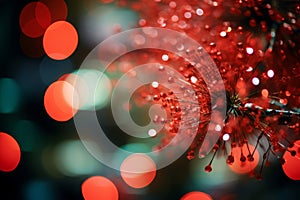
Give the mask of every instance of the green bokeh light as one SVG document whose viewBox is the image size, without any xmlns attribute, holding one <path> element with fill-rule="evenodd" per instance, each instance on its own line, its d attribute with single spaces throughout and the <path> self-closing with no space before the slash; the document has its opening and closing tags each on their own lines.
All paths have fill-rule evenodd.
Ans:
<svg viewBox="0 0 300 200">
<path fill-rule="evenodd" d="M 55 151 L 55 164 L 58 170 L 63 174 L 71 177 L 83 175 L 87 175 L 96 173 L 100 173 L 102 169 L 102 166 L 100 162 L 99 162 L 89 154 L 83 145 L 81 141 L 75 141 L 68 141 L 64 142 L 57 146 L 56 150 Z"/>
<path fill-rule="evenodd" d="M 11 113 L 15 112 L 18 108 L 20 103 L 20 89 L 18 84 L 12 79 L 7 78 L 3 78 L 1 79 L 0 80 L 0 113 Z"/>
</svg>

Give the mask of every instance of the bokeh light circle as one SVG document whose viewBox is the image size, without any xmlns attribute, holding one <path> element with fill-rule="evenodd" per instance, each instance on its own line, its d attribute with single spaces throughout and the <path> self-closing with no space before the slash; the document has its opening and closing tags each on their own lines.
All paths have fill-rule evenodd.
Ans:
<svg viewBox="0 0 300 200">
<path fill-rule="evenodd" d="M 101 172 L 101 167 L 102 165 L 89 154 L 86 150 L 81 142 L 82 141 L 75 140 L 71 140 L 69 141 L 65 141 L 58 145 L 55 149 L 55 153 L 54 157 L 55 165 L 58 170 L 58 171 L 67 176 L 73 177 L 78 176 L 92 174 Z"/>
<path fill-rule="evenodd" d="M 236 147 L 232 148 L 232 156 L 234 156 L 234 161 L 232 164 L 228 164 L 229 168 L 234 172 L 238 174 L 246 174 L 252 172 L 258 164 L 259 162 L 259 152 L 256 150 L 253 155 L 254 160 L 253 161 L 249 161 L 247 158 L 243 163 L 240 159 L 241 155 L 241 150 L 246 158 L 249 154 L 249 151 L 252 153 L 254 149 L 254 146 L 249 144 L 248 144 L 248 147 L 247 148 L 247 145 L 243 145 L 243 147 Z M 248 151 L 248 148 L 249 146 L 249 149 Z"/>
<path fill-rule="evenodd" d="M 154 179 L 156 175 L 156 168 L 155 163 L 150 157 L 145 154 L 141 154 L 139 153 L 137 154 L 133 154 L 127 157 L 122 163 L 120 167 L 121 176 L 122 178 L 126 183 L 128 185 L 134 188 L 143 188 L 149 185 Z"/>
<path fill-rule="evenodd" d="M 19 145 L 15 139 L 11 136 L 5 133 L 1 132 L 0 133 L 0 170 L 5 172 L 9 172 L 15 170 L 15 169 L 18 165 L 20 161 L 21 153 Z"/>
<path fill-rule="evenodd" d="M 107 104 L 109 100 L 112 87 L 111 83 L 108 77 L 103 73 L 97 70 L 93 70 L 91 69 L 89 70 L 78 70 L 73 73 L 74 74 L 75 74 L 77 78 L 76 82 L 78 83 L 76 85 L 74 81 L 74 86 L 79 96 L 80 105 L 80 109 L 83 110 L 91 110 L 95 109 L 97 110 L 103 107 Z M 67 77 L 66 81 L 70 80 Z"/>
<path fill-rule="evenodd" d="M 300 156 L 300 150 L 299 152 L 300 146 L 300 140 L 298 140 L 294 142 L 294 146 L 284 153 L 283 158 L 285 161 L 285 162 L 282 166 L 282 168 L 284 172 L 290 179 L 295 180 L 300 180 Z M 294 156 L 291 155 L 290 151 L 296 151 L 296 155 Z"/>
<path fill-rule="evenodd" d="M 85 200 L 118 200 L 119 198 L 118 190 L 117 189 L 113 182 L 106 178 L 101 176 L 93 176 L 84 181 L 81 188 L 83 196 Z"/>
<path fill-rule="evenodd" d="M 190 192 L 181 197 L 181 199 L 179 200 L 213 200 L 211 196 L 203 192 L 195 191 L 191 192 Z"/>
<path fill-rule="evenodd" d="M 96 109 L 97 110 L 105 106 L 109 102 L 112 86 L 110 79 L 103 73 L 97 70 L 91 69 L 79 69 L 72 73 L 63 75 L 59 79 L 67 82 L 73 86 L 76 92 L 78 99 L 78 110 L 92 110 Z"/>
<path fill-rule="evenodd" d="M 45 32 L 43 40 L 43 46 L 46 53 L 50 58 L 57 60 L 62 60 L 68 58 L 74 52 L 77 47 L 78 43 L 78 35 L 76 30 L 73 25 L 66 21 L 57 21 L 49 26 Z"/>
<path fill-rule="evenodd" d="M 66 2 L 63 0 L 39 0 L 39 2 L 41 2 L 45 4 L 48 8 L 51 14 L 51 22 L 59 21 L 64 20 L 67 18 L 68 10 Z"/>
<path fill-rule="evenodd" d="M 22 9 L 19 20 L 21 31 L 27 36 L 32 38 L 36 38 L 42 36 L 44 33 L 46 29 L 50 24 L 51 22 L 51 14 L 47 6 L 44 4 L 40 2 L 32 2 L 30 3 L 29 3 Z"/>
<path fill-rule="evenodd" d="M 67 121 L 73 117 L 77 111 L 78 99 L 77 101 L 76 95 L 77 97 L 76 92 L 72 85 L 65 81 L 57 81 L 53 83 L 47 88 L 47 89 L 44 96 L 44 104 L 46 111 L 51 118 L 58 121 Z"/>
<path fill-rule="evenodd" d="M 0 81 L 0 95 L 1 93 L 0 100 L 0 113 L 5 113 L 5 114 L 14 112 L 18 109 L 21 102 L 21 90 L 19 85 L 14 79 L 6 78 L 1 78 Z M 6 95 L 1 95 L 4 94 Z"/>
</svg>

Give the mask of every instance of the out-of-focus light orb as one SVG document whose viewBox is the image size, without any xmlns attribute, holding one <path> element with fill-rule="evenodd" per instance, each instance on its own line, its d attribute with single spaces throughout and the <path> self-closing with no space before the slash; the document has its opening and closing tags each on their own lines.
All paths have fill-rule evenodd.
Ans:
<svg viewBox="0 0 300 200">
<path fill-rule="evenodd" d="M 203 192 L 195 191 L 191 192 L 190 192 L 181 197 L 181 199 L 179 200 L 213 200 L 211 196 Z"/>
<path fill-rule="evenodd" d="M 292 148 L 296 151 L 296 155 L 294 156 L 299 159 L 300 159 L 300 140 L 296 140 L 295 142 L 294 140 L 294 146 Z"/>
<path fill-rule="evenodd" d="M 173 15 L 171 18 L 171 19 L 173 22 L 177 22 L 179 19 L 180 18 L 176 15 Z"/>
<path fill-rule="evenodd" d="M 287 90 L 286 92 L 285 90 L 285 94 L 287 97 L 291 96 L 291 92 Z"/>
<path fill-rule="evenodd" d="M 201 8 L 197 8 L 196 10 L 196 14 L 199 16 L 201 16 L 205 13 L 204 12 Z"/>
<path fill-rule="evenodd" d="M 169 56 L 167 54 L 163 54 L 162 57 L 163 62 L 164 61 L 168 61 L 169 60 Z"/>
<path fill-rule="evenodd" d="M 259 151 L 258 153 L 257 149 L 253 155 L 254 160 L 253 161 L 249 161 L 247 158 L 247 157 L 249 153 L 248 148 L 249 147 L 250 152 L 252 153 L 255 147 L 252 145 L 248 144 L 248 146 L 247 148 L 247 145 L 243 145 L 243 147 L 236 147 L 232 148 L 232 156 L 234 156 L 234 161 L 232 164 L 228 164 L 229 168 L 234 172 L 238 174 L 246 174 L 251 172 L 255 169 L 259 162 Z M 242 150 L 243 154 L 246 158 L 246 159 L 243 163 L 240 159 L 241 157 L 241 152 Z"/>
<path fill-rule="evenodd" d="M 169 3 L 169 7 L 172 8 L 176 8 L 177 5 L 176 2 L 172 1 Z"/>
<path fill-rule="evenodd" d="M 253 71 L 253 67 L 249 66 L 246 70 L 246 72 L 252 72 Z"/>
<path fill-rule="evenodd" d="M 236 88 L 240 97 L 244 97 L 247 96 L 248 92 L 247 91 L 247 85 L 244 80 L 243 78 L 239 78 L 236 85 Z"/>
<path fill-rule="evenodd" d="M 78 35 L 76 30 L 73 25 L 66 21 L 57 21 L 50 25 L 45 32 L 43 39 L 43 46 L 46 53 L 49 57 L 55 60 L 63 60 L 67 58 L 71 55 L 72 55 L 76 48 L 77 48 L 78 42 Z"/>
<path fill-rule="evenodd" d="M 82 175 L 88 175 L 94 173 L 99 173 L 101 170 L 101 166 L 99 162 L 91 156 L 84 147 L 81 141 L 69 141 L 61 143 L 59 146 L 56 147 L 55 152 L 55 164 L 58 170 L 63 174 L 70 177 Z"/>
<path fill-rule="evenodd" d="M 186 12 L 185 11 L 184 16 L 186 19 L 190 19 L 192 17 L 192 13 L 190 12 Z"/>
<path fill-rule="evenodd" d="M 8 113 L 12 113 L 16 111 L 19 106 L 20 102 L 20 88 L 16 81 L 12 79 L 8 78 L 4 78 L 0 79 L 0 113 L 4 113 L 4 114 Z"/>
<path fill-rule="evenodd" d="M 36 38 L 42 36 L 44 33 L 47 27 L 50 25 L 51 21 L 51 14 L 48 8 L 44 3 L 38 2 L 33 2 L 29 3 L 23 8 L 21 12 L 19 21 L 22 32 L 27 36 L 32 38 Z"/>
<path fill-rule="evenodd" d="M 224 141 L 228 141 L 230 139 L 230 135 L 227 133 L 225 133 L 222 138 Z"/>
<path fill-rule="evenodd" d="M 191 76 L 190 81 L 191 79 L 191 82 L 195 84 L 198 80 L 195 76 Z"/>
<path fill-rule="evenodd" d="M 66 20 L 68 12 L 67 4 L 66 3 L 64 0 L 39 0 L 39 2 L 41 2 L 45 4 L 48 8 L 51 14 L 51 21 L 52 23 L 56 21 Z"/>
<path fill-rule="evenodd" d="M 254 53 L 254 49 L 250 47 L 246 47 L 246 50 L 247 54 L 252 55 Z"/>
<path fill-rule="evenodd" d="M 221 31 L 220 34 L 221 37 L 226 37 L 227 35 L 226 31 Z"/>
<path fill-rule="evenodd" d="M 107 105 L 109 101 L 111 93 L 112 87 L 110 79 L 103 73 L 97 70 L 91 69 L 80 69 L 65 77 L 64 76 L 64 80 L 70 83 L 75 89 L 78 96 L 79 110 L 92 110 L 96 109 L 97 110 Z"/>
<path fill-rule="evenodd" d="M 222 129 L 221 125 L 217 124 L 215 127 L 215 130 L 219 132 L 219 131 L 223 130 Z"/>
<path fill-rule="evenodd" d="M 252 84 L 256 86 L 259 85 L 260 81 L 257 77 L 254 77 L 252 80 Z"/>
<path fill-rule="evenodd" d="M 146 41 L 144 37 L 145 36 L 143 36 L 139 34 L 138 34 L 134 36 L 134 39 L 133 39 L 136 45 L 144 45 Z"/>
<path fill-rule="evenodd" d="M 271 69 L 267 71 L 267 74 L 269 78 L 275 77 L 274 76 L 275 74 L 273 70 Z"/>
<path fill-rule="evenodd" d="M 21 153 L 19 145 L 15 139 L 11 136 L 5 133 L 1 132 L 0 133 L 0 170 L 5 172 L 9 172 L 15 170 L 15 169 L 18 165 L 20 161 Z"/>
<path fill-rule="evenodd" d="M 75 89 L 72 85 L 65 81 L 57 81 L 53 83 L 47 88 L 47 89 L 44 96 L 44 104 L 46 111 L 51 118 L 58 121 L 67 121 L 73 117 L 77 111 L 78 105 L 78 100 Z"/>
<path fill-rule="evenodd" d="M 125 183 L 131 187 L 134 188 L 143 188 L 149 185 L 154 179 L 156 175 L 156 166 L 154 162 L 150 157 L 145 154 L 139 153 L 134 153 L 136 154 L 132 154 L 125 159 L 122 163 L 120 167 L 121 176 Z"/>
<path fill-rule="evenodd" d="M 287 105 L 288 101 L 285 97 L 283 100 L 283 98 L 279 100 L 280 103 L 286 105 Z"/>
<path fill-rule="evenodd" d="M 115 165 L 116 166 L 121 166 L 122 162 L 132 153 L 144 153 L 151 152 L 152 148 L 152 146 L 148 145 L 144 144 L 146 143 L 142 143 L 130 142 L 129 140 L 129 143 L 120 147 L 120 150 L 117 150 L 114 154 L 113 158 L 112 158 Z M 123 150 L 128 151 L 128 154 L 126 154 L 122 153 Z M 151 140 L 154 140 L 152 137 Z"/>
<path fill-rule="evenodd" d="M 93 9 L 90 9 L 89 13 L 84 13 L 84 16 L 81 17 L 80 28 L 84 42 L 88 44 L 93 45 L 97 44 L 108 37 L 120 31 L 124 31 L 135 27 L 138 20 L 138 14 L 131 9 L 123 8 L 111 4 L 109 5 L 102 5 Z"/>
<path fill-rule="evenodd" d="M 263 89 L 261 92 L 262 96 L 266 98 L 269 96 L 269 93 L 267 89 Z"/>
<path fill-rule="evenodd" d="M 155 129 L 151 129 L 148 131 L 148 135 L 151 137 L 155 137 L 157 135 L 157 131 Z"/>
<path fill-rule="evenodd" d="M 81 188 L 83 196 L 85 200 L 118 200 L 119 198 L 118 190 L 112 181 L 102 176 L 93 176 L 84 181 Z"/>
<path fill-rule="evenodd" d="M 51 83 L 55 81 L 64 74 L 69 73 L 70 73 L 73 71 L 73 67 L 72 63 L 70 59 L 61 60 L 59 61 L 48 58 L 50 57 L 45 57 L 40 64 L 40 75 L 42 79 L 42 80 L 46 85 L 50 85 Z"/>
<path fill-rule="evenodd" d="M 51 183 L 49 182 L 44 181 L 40 180 L 34 180 L 36 181 L 31 181 L 26 184 L 23 191 L 24 200 L 49 200 L 60 199 L 57 192 Z"/>
<path fill-rule="evenodd" d="M 283 158 L 285 161 L 285 162 L 282 166 L 282 168 L 284 172 L 290 179 L 295 180 L 300 180 L 300 144 L 300 140 L 298 140 L 294 142 L 294 146 L 291 148 L 288 149 L 291 151 L 295 151 L 297 155 L 293 156 L 292 157 L 291 152 L 287 151 L 284 153 Z"/>
<path fill-rule="evenodd" d="M 153 88 L 158 88 L 159 84 L 157 81 L 153 81 L 155 82 L 151 82 L 153 83 L 151 84 Z"/>
</svg>

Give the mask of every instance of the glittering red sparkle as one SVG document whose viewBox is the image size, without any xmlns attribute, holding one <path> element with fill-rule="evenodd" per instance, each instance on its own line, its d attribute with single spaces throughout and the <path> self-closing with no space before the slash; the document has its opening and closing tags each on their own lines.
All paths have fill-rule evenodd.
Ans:
<svg viewBox="0 0 300 200">
<path fill-rule="evenodd" d="M 269 156 L 274 155 L 280 158 L 282 154 L 295 139 L 299 138 L 299 113 L 300 93 L 299 80 L 300 68 L 299 5 L 292 3 L 288 6 L 272 5 L 266 1 L 217 1 L 173 1 L 169 0 L 163 1 L 143 1 L 135 2 L 123 0 L 121 4 L 132 8 L 140 13 L 141 17 L 139 21 L 140 26 L 151 26 L 171 29 L 183 32 L 200 43 L 215 61 L 223 78 L 227 94 L 227 113 L 223 130 L 217 145 L 213 150 L 213 158 L 219 150 L 227 153 L 227 164 L 252 161 L 254 155 L 258 150 L 262 157 L 262 165 L 269 163 Z M 202 145 L 207 123 L 209 121 L 210 107 L 215 102 L 209 102 L 209 97 L 205 83 L 190 65 L 168 53 L 168 59 L 164 53 L 152 58 L 170 64 L 174 62 L 180 63 L 175 68 L 185 77 L 185 81 L 193 86 L 196 92 L 202 115 L 197 119 L 198 123 L 191 123 L 191 127 L 198 127 L 198 133 L 187 155 L 187 159 L 193 159 L 197 154 L 197 150 Z M 171 119 L 161 119 L 157 116 L 157 122 L 164 124 L 168 135 L 163 140 L 162 145 L 167 142 L 169 137 L 176 134 L 181 117 L 187 111 L 180 108 L 175 94 L 159 86 L 144 94 L 156 103 L 160 103 L 170 113 Z M 251 144 L 255 147 L 248 154 L 238 158 L 232 157 L 232 148 Z M 204 170 L 208 172 L 212 170 L 212 160 Z M 262 166 L 256 178 L 262 179 Z M 169 77 L 169 81 L 174 81 L 174 77 Z M 221 138 L 226 134 L 227 141 Z M 147 5 L 147 10 L 143 8 Z"/>
</svg>

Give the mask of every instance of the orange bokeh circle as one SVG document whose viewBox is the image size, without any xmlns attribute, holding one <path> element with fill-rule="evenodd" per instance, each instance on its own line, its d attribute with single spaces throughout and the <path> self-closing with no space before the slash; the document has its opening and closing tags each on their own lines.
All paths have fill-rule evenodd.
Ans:
<svg viewBox="0 0 300 200">
<path fill-rule="evenodd" d="M 294 146 L 288 150 L 292 151 L 296 151 L 296 155 L 294 156 L 293 157 L 289 151 L 286 151 L 283 156 L 283 158 L 285 161 L 285 162 L 282 166 L 282 168 L 284 172 L 290 179 L 295 180 L 300 180 L 300 150 L 300 140 L 298 140 L 294 142 Z"/>
<path fill-rule="evenodd" d="M 211 196 L 205 193 L 196 191 L 192 191 L 194 192 L 190 192 L 186 194 L 182 197 L 181 198 L 180 200 L 213 200 Z"/>
<path fill-rule="evenodd" d="M 154 179 L 156 175 L 156 166 L 154 162 L 150 157 L 145 154 L 139 153 L 134 153 L 136 154 L 132 154 L 125 159 L 122 163 L 120 167 L 121 176 L 125 183 L 131 187 L 136 188 L 143 188 L 149 185 Z"/>
<path fill-rule="evenodd" d="M 53 83 L 47 88 L 47 89 L 44 96 L 44 104 L 46 111 L 51 118 L 58 121 L 66 121 L 70 119 L 74 116 L 77 111 L 78 106 L 77 108 L 76 104 L 77 100 L 76 92 L 73 86 L 67 82 L 65 81 L 57 81 Z"/>
<path fill-rule="evenodd" d="M 85 200 L 118 200 L 119 197 L 117 188 L 116 187 L 113 182 L 106 178 L 101 176 L 93 176 L 84 181 L 81 188 L 83 196 Z"/>
<path fill-rule="evenodd" d="M 241 174 L 246 174 L 251 172 L 255 169 L 259 162 L 259 151 L 258 153 L 257 149 L 253 155 L 254 160 L 253 161 L 249 161 L 247 158 L 243 163 L 240 159 L 241 155 L 241 151 L 242 151 L 244 156 L 247 157 L 249 153 L 248 148 L 249 147 L 251 153 L 253 152 L 254 148 L 255 147 L 249 144 L 248 143 L 248 147 L 244 144 L 242 148 L 240 147 L 236 147 L 232 148 L 232 156 L 234 157 L 234 161 L 233 163 L 228 165 L 231 170 L 236 173 Z"/>
<path fill-rule="evenodd" d="M 18 165 L 20 161 L 21 153 L 19 145 L 15 139 L 11 136 L 5 133 L 1 132 L 0 133 L 0 170 L 5 172 L 9 172 L 14 170 Z"/>
<path fill-rule="evenodd" d="M 76 30 L 73 25 L 66 21 L 57 21 L 49 26 L 45 32 L 43 40 L 43 46 L 46 53 L 49 57 L 55 60 L 62 60 L 68 58 L 74 52 L 77 47 L 78 43 L 78 35 Z"/>
</svg>

